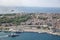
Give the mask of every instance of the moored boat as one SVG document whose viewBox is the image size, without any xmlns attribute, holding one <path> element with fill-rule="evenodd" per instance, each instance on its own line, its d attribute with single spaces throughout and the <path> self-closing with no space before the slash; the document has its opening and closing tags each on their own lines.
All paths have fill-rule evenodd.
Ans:
<svg viewBox="0 0 60 40">
<path fill-rule="evenodd" d="M 9 37 L 14 37 L 19 36 L 19 35 L 15 33 L 12 33 L 7 36 Z"/>
</svg>

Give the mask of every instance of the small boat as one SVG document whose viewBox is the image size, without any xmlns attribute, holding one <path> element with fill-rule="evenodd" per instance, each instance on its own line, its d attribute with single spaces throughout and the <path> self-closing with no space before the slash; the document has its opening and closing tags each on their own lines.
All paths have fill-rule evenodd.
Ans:
<svg viewBox="0 0 60 40">
<path fill-rule="evenodd" d="M 19 36 L 19 35 L 15 33 L 12 33 L 7 36 L 9 37 L 14 37 Z"/>
<path fill-rule="evenodd" d="M 1 31 L 0 30 L 0 32 L 1 32 Z"/>
</svg>

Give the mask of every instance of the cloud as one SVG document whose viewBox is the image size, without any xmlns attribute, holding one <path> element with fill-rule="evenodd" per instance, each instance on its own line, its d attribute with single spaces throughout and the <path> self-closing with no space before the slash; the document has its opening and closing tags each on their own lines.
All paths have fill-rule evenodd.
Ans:
<svg viewBox="0 0 60 40">
<path fill-rule="evenodd" d="M 36 7 L 60 7 L 60 0 L 0 0 L 0 6 L 23 6 Z"/>
<path fill-rule="evenodd" d="M 16 6 L 14 5 L 18 6 L 16 5 L 22 5 L 20 0 L 0 0 L 0 5 L 5 6 Z"/>
</svg>

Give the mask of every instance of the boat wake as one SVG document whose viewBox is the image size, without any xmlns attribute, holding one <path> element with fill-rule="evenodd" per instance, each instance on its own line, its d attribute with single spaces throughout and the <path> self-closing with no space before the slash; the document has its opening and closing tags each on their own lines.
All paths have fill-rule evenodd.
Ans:
<svg viewBox="0 0 60 40">
<path fill-rule="evenodd" d="M 4 38 L 9 36 L 7 35 L 3 35 L 5 36 L 0 36 L 0 38 Z"/>
</svg>

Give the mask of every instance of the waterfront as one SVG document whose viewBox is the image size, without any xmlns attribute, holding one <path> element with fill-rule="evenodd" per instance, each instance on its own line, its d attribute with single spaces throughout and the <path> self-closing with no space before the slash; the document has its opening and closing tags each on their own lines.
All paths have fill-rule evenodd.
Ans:
<svg viewBox="0 0 60 40">
<path fill-rule="evenodd" d="M 48 34 L 49 33 L 43 33 L 31 32 L 23 32 L 18 35 L 20 36 L 14 37 L 9 37 L 7 36 L 9 33 L 0 32 L 0 40 L 60 40 L 60 36 Z"/>
<path fill-rule="evenodd" d="M 0 40 L 60 40 L 60 1 L 58 0 L 16 0 L 18 1 L 14 0 L 0 0 Z"/>
</svg>

